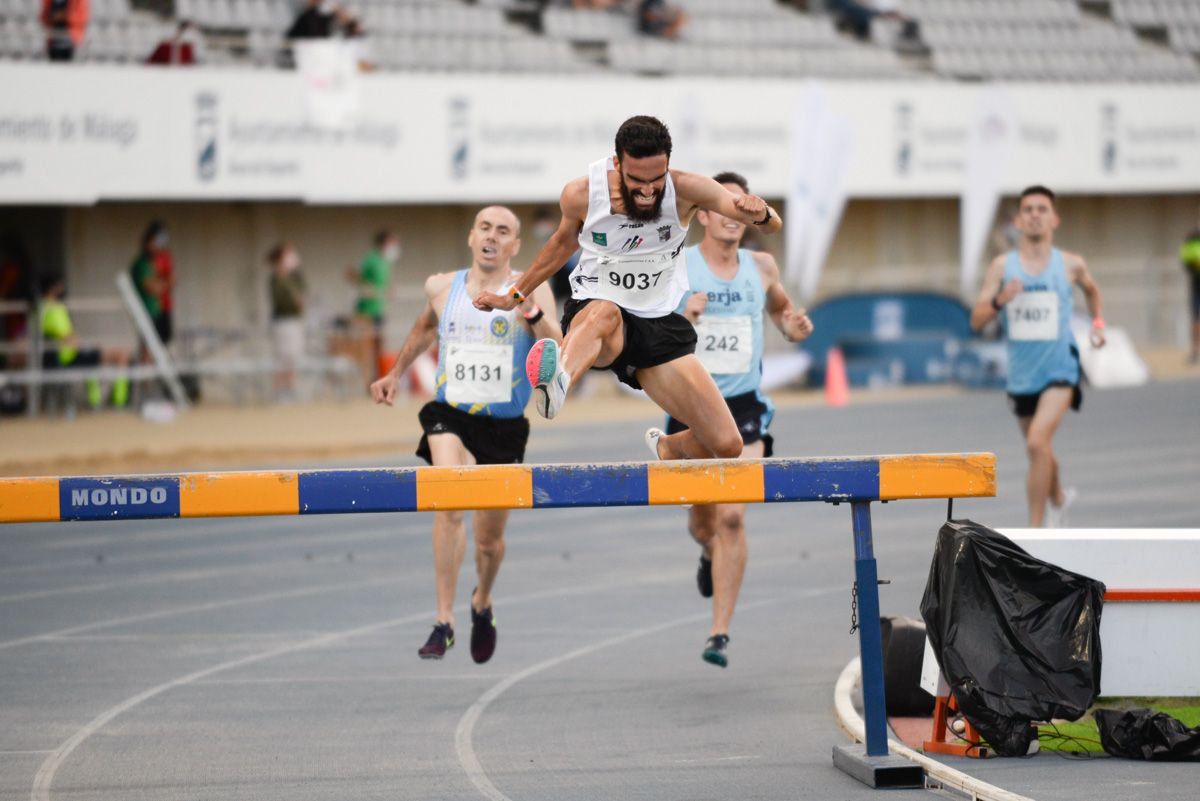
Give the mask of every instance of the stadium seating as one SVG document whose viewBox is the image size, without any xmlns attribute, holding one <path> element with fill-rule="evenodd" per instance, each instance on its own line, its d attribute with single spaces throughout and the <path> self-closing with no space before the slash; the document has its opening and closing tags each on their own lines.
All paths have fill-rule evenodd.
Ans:
<svg viewBox="0 0 1200 801">
<path fill-rule="evenodd" d="M 1142 81 L 1200 81 L 1200 0 L 904 0 L 903 11 L 919 23 L 920 41 L 928 50 L 904 51 L 886 32 L 895 20 L 875 19 L 872 40 L 864 42 L 838 31 L 822 0 L 808 0 L 806 12 L 783 0 L 672 0 L 690 16 L 678 42 L 640 35 L 630 11 L 577 10 L 563 0 L 387 0 L 346 0 L 345 6 L 362 20 L 368 56 L 380 69 L 435 72 L 489 71 L 575 73 L 598 70 L 643 75 L 706 74 L 875 79 L 928 77 L 957 80 Z M 184 19 L 194 20 L 205 35 L 204 63 L 270 67 L 288 66 L 284 34 L 298 11 L 300 0 L 175 0 L 175 17 L 167 20 L 137 8 L 137 0 L 91 0 L 91 22 L 76 60 L 138 63 Z M 0 0 L 0 60 L 43 60 L 44 36 L 33 0 Z"/>
</svg>

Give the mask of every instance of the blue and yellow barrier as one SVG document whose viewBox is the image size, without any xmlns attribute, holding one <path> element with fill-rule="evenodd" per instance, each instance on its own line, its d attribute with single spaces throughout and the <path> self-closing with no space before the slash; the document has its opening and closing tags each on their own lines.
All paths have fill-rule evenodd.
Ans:
<svg viewBox="0 0 1200 801">
<path fill-rule="evenodd" d="M 114 477 L 0 478 L 0 523 L 232 516 L 406 512 L 449 510 L 799 502 L 850 503 L 852 511 L 858 614 L 864 622 L 879 619 L 877 566 L 873 552 L 870 503 L 904 499 L 995 496 L 995 457 L 990 453 L 632 463 L 447 467 L 392 469 L 200 473 Z M 888 763 L 880 628 L 876 625 L 859 626 L 866 743 L 861 754 L 850 745 L 835 748 L 835 765 L 873 786 L 920 786 L 919 768 Z"/>
<path fill-rule="evenodd" d="M 0 523 L 132 519 L 489 509 L 670 505 L 715 503 L 840 502 L 990 496 L 995 494 L 994 455 L 981 453 L 858 457 L 634 463 L 535 465 L 204 473 L 103 477 L 0 478 Z"/>
</svg>

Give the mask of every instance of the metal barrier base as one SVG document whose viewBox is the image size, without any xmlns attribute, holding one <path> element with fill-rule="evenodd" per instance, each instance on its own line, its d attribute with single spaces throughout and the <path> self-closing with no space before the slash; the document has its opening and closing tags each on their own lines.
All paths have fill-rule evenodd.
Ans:
<svg viewBox="0 0 1200 801">
<path fill-rule="evenodd" d="M 867 756 L 865 744 L 857 743 L 833 747 L 833 759 L 834 765 L 848 775 L 873 788 L 880 789 L 894 788 L 899 789 L 924 788 L 924 768 L 900 756 L 887 754 L 880 756 Z"/>
</svg>

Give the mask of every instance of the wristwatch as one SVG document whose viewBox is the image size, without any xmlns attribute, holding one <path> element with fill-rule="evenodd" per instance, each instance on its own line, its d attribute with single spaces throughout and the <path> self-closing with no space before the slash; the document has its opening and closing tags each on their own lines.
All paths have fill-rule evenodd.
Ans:
<svg viewBox="0 0 1200 801">
<path fill-rule="evenodd" d="M 760 226 L 769 223 L 771 216 L 771 210 L 769 206 L 765 209 L 765 215 L 763 219 L 758 221 L 755 221 L 754 224 Z"/>
</svg>

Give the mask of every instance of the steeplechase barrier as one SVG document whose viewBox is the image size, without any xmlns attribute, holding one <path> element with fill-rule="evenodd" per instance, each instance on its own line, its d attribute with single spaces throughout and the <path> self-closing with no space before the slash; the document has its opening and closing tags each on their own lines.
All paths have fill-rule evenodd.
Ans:
<svg viewBox="0 0 1200 801">
<path fill-rule="evenodd" d="M 98 477 L 0 478 L 0 523 L 120 520 L 236 516 L 334 514 L 460 510 L 795 502 L 848 503 L 851 508 L 858 613 L 861 621 L 879 620 L 878 573 L 873 548 L 870 504 L 895 500 L 995 496 L 995 456 L 988 453 L 741 460 L 702 460 L 677 462 L 532 465 L 200 473 Z M 880 626 L 864 625 L 858 627 L 865 720 L 865 744 L 834 747 L 833 762 L 848 774 L 874 787 L 922 786 L 922 768 L 888 753 Z"/>
</svg>

